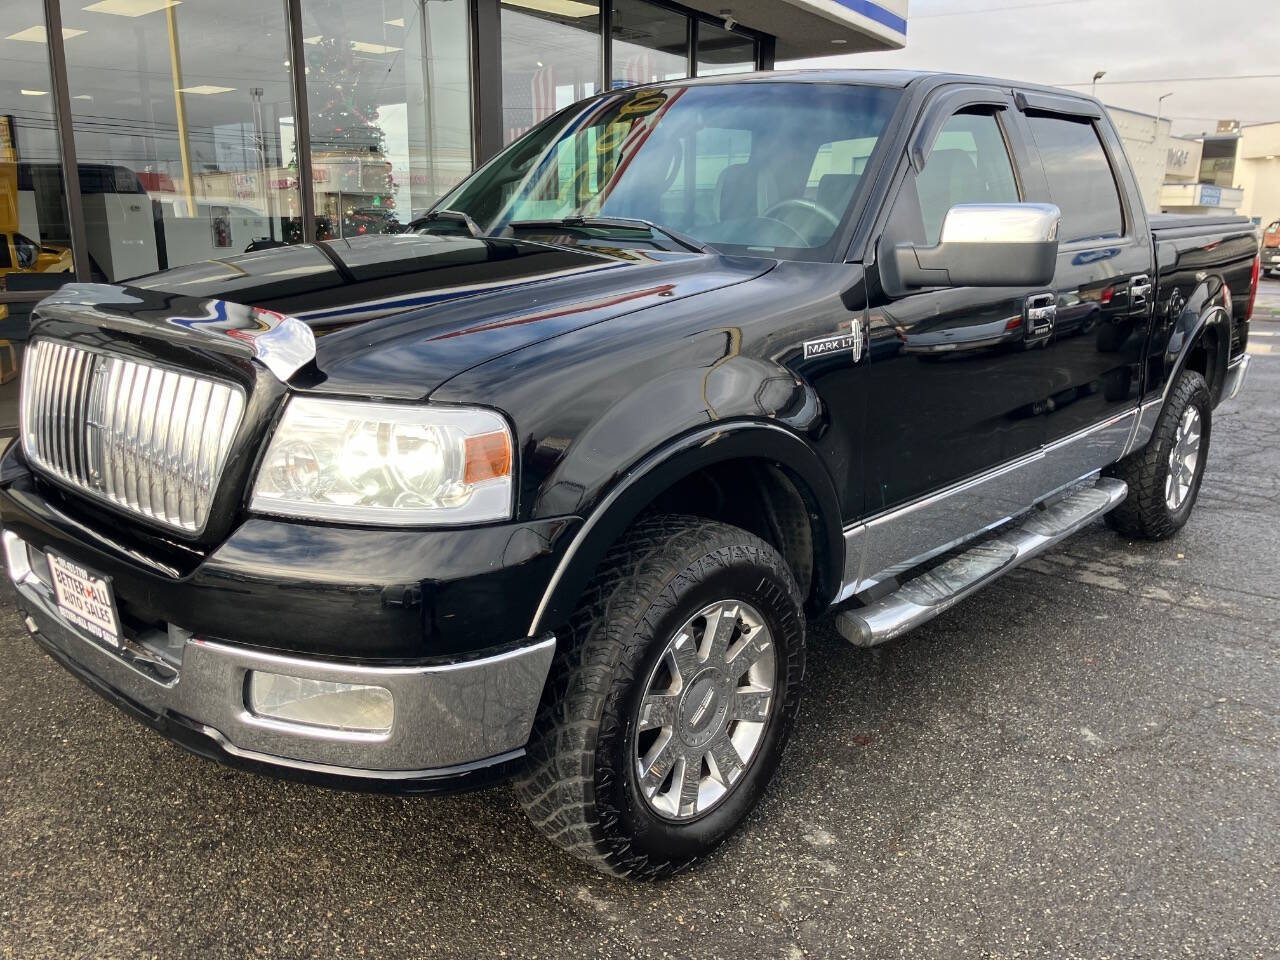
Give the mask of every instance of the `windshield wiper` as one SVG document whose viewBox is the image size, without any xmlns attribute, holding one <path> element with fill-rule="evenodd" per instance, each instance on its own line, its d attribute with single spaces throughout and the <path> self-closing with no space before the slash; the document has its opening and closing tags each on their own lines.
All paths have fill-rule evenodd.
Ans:
<svg viewBox="0 0 1280 960">
<path fill-rule="evenodd" d="M 481 230 L 472 218 L 463 212 L 446 209 L 430 211 L 423 216 L 411 222 L 408 229 L 416 229 L 424 227 L 433 222 L 444 222 L 457 223 L 463 225 L 471 236 L 479 239 L 482 235 Z"/>
<path fill-rule="evenodd" d="M 710 247 L 688 236 L 648 220 L 637 218 L 571 216 L 558 219 L 535 219 L 514 221 L 507 225 L 513 229 L 586 228 L 644 230 L 653 235 L 665 237 L 688 251 L 705 254 L 713 252 Z"/>
</svg>

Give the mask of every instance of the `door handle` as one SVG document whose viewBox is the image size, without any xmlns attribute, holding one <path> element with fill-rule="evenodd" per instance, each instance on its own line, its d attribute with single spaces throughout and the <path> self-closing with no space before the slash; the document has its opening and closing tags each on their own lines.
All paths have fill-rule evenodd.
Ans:
<svg viewBox="0 0 1280 960">
<path fill-rule="evenodd" d="M 1028 296 L 1025 301 L 1026 333 L 1028 339 L 1041 339 L 1049 336 L 1053 331 L 1057 313 L 1057 299 L 1055 294 L 1051 293 Z"/>
<path fill-rule="evenodd" d="M 1130 279 L 1130 301 L 1132 307 L 1146 306 L 1153 291 L 1153 286 L 1148 275 L 1139 275 Z"/>
</svg>

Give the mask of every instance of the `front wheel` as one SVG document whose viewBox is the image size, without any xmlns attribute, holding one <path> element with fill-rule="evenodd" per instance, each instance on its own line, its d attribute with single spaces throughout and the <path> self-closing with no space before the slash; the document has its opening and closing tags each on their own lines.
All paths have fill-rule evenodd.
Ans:
<svg viewBox="0 0 1280 960">
<path fill-rule="evenodd" d="M 665 516 L 638 522 L 610 551 L 564 636 L 529 746 L 530 767 L 515 789 L 532 822 L 555 843 L 607 873 L 652 878 L 672 873 L 715 848 L 753 808 L 776 767 L 798 707 L 804 660 L 805 623 L 799 591 L 783 559 L 767 544 L 744 530 L 700 518 Z"/>
<path fill-rule="evenodd" d="M 1162 540 L 1171 537 L 1186 524 L 1197 500 L 1208 456 L 1212 421 L 1212 399 L 1204 378 L 1195 371 L 1183 371 L 1170 391 L 1149 443 L 1106 471 L 1129 484 L 1129 494 L 1125 501 L 1107 516 L 1108 524 L 1125 536 L 1153 540 Z"/>
</svg>

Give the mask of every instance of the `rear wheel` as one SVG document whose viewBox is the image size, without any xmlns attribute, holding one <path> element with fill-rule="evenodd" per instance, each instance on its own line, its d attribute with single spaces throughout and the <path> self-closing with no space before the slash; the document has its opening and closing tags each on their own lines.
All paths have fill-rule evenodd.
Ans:
<svg viewBox="0 0 1280 960">
<path fill-rule="evenodd" d="M 1212 404 L 1210 392 L 1204 378 L 1197 372 L 1183 371 L 1171 390 L 1149 443 L 1112 467 L 1107 473 L 1126 481 L 1129 487 L 1128 498 L 1107 516 L 1108 523 L 1125 536 L 1161 541 L 1172 536 L 1187 523 L 1197 499 L 1207 460 L 1212 422 Z"/>
<path fill-rule="evenodd" d="M 738 528 L 700 518 L 663 516 L 637 523 L 610 551 L 564 637 L 529 746 L 530 766 L 516 791 L 532 822 L 553 841 L 599 869 L 619 875 L 650 877 L 672 873 L 715 848 L 753 808 L 777 765 L 798 706 L 804 662 L 804 619 L 799 591 L 785 562 L 768 544 Z"/>
</svg>

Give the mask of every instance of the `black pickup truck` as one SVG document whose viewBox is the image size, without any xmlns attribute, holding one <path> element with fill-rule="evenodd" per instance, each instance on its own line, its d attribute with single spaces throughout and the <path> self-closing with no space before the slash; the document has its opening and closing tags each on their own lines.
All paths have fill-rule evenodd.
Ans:
<svg viewBox="0 0 1280 960">
<path fill-rule="evenodd" d="M 852 644 L 870 646 L 901 634 L 1103 515 L 1125 537 L 1169 538 L 1190 518 L 1204 472 L 1215 406 L 1240 390 L 1260 259 L 1256 229 L 1243 219 L 1148 217 L 1115 129 L 1091 98 L 981 78 L 901 72 L 821 71 L 680 82 L 606 93 L 560 111 L 493 158 L 405 234 L 271 249 L 110 285 L 67 285 L 35 310 L 23 380 L 21 439 L 0 464 L 0 515 L 9 571 L 31 636 L 55 659 L 125 711 L 196 752 L 241 767 L 333 785 L 392 792 L 426 792 L 510 778 L 536 827 L 572 853 L 617 875 L 660 876 L 706 854 L 746 816 L 773 774 L 801 700 L 807 622 L 828 615 Z"/>
</svg>

